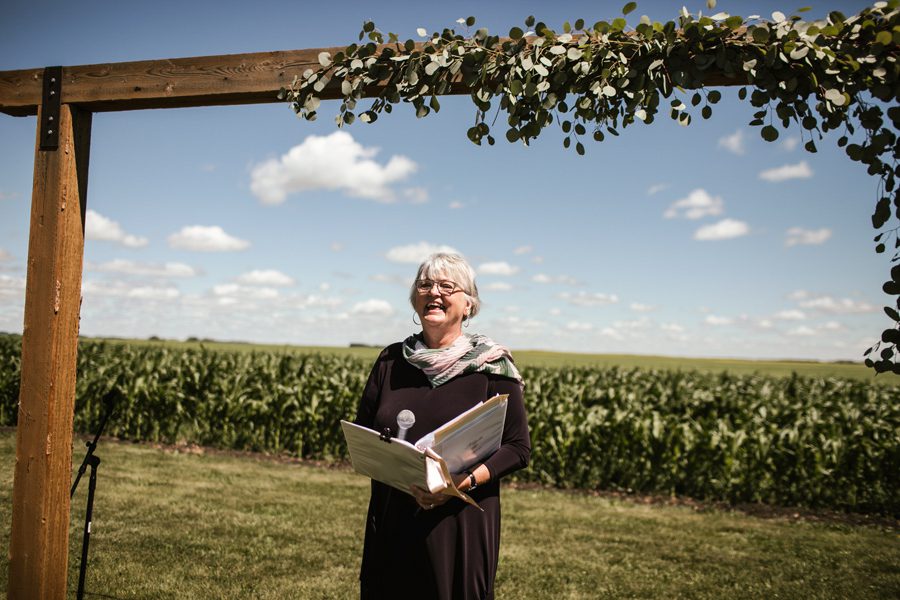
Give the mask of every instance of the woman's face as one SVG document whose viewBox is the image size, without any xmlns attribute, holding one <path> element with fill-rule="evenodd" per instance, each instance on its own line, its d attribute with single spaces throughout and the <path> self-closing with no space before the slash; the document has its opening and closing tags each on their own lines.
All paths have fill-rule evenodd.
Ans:
<svg viewBox="0 0 900 600">
<path fill-rule="evenodd" d="M 415 309 L 419 316 L 423 327 L 433 330 L 451 331 L 455 329 L 460 330 L 464 318 L 469 312 L 469 302 L 464 291 L 456 283 L 451 294 L 441 290 L 439 283 L 448 280 L 442 275 L 436 275 L 428 280 L 436 282 L 425 292 L 417 291 L 415 299 Z"/>
</svg>

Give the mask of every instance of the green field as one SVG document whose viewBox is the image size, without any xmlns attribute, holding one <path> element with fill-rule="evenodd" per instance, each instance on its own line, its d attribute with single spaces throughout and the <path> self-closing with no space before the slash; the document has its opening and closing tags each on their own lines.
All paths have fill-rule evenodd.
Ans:
<svg viewBox="0 0 900 600">
<path fill-rule="evenodd" d="M 102 440 L 96 453 L 103 461 L 99 469 L 86 597 L 218 599 L 351 598 L 355 596 L 369 481 L 342 468 L 330 469 L 245 455 L 214 454 L 195 448 L 176 450 Z M 785 518 L 762 519 L 738 513 L 643 504 L 547 489 L 507 489 L 503 491 L 503 530 L 497 594 L 498 599 L 592 598 L 887 598 L 900 596 L 900 540 L 894 525 L 860 526 L 806 522 Z M 15 433 L 9 430 L 0 432 L 0 544 L 8 548 Z M 72 598 L 76 587 L 87 482 L 85 477 L 74 498 L 70 531 L 69 586 Z M 0 590 L 7 587 L 7 554 L 0 554 Z M 79 465 L 85 448 L 77 441 L 72 463 Z"/>
<path fill-rule="evenodd" d="M 900 377 L 892 374 L 876 375 L 874 371 L 860 363 L 802 361 L 794 360 L 754 360 L 632 355 L 572 353 L 536 350 L 513 350 L 517 365 L 544 367 L 596 367 L 645 368 L 719 373 L 746 374 L 758 373 L 762 375 L 789 376 L 793 373 L 809 377 L 828 377 L 849 378 L 891 386 L 900 385 Z M 374 360 L 381 348 L 366 347 L 299 346 L 256 344 L 238 342 L 161 340 L 157 341 L 129 339 L 105 339 L 110 342 L 171 347 L 175 349 L 194 349 L 203 347 L 215 350 L 232 351 L 254 351 L 299 353 L 316 352 L 354 356 Z"/>
</svg>

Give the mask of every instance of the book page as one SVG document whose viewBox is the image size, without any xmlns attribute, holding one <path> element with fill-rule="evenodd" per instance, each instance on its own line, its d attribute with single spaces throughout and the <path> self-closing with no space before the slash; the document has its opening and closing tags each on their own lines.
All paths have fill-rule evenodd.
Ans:
<svg viewBox="0 0 900 600">
<path fill-rule="evenodd" d="M 498 395 L 483 403 L 480 403 L 418 441 L 416 447 L 423 450 L 429 447 L 444 459 L 450 473 L 458 473 L 482 461 L 499 449 L 503 430 L 508 399 L 508 395 Z"/>
<path fill-rule="evenodd" d="M 356 472 L 386 484 L 411 495 L 410 486 L 415 485 L 432 493 L 442 493 L 457 497 L 482 510 L 478 504 L 467 495 L 459 491 L 454 484 L 451 473 L 442 457 L 430 449 L 420 450 L 406 441 L 393 438 L 388 442 L 381 440 L 379 432 L 342 420 L 341 425 L 350 454 L 353 467 Z"/>
<path fill-rule="evenodd" d="M 425 454 L 406 441 L 392 438 L 389 443 L 381 440 L 379 434 L 373 430 L 342 420 L 341 424 L 354 469 L 361 474 L 396 488 L 411 495 L 409 488 L 413 484 L 425 489 L 430 489 Z"/>
</svg>

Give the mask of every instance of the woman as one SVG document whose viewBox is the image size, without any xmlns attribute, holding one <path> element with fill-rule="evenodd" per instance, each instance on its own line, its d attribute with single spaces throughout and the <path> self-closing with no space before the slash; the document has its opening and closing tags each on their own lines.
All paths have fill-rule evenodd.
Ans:
<svg viewBox="0 0 900 600">
<path fill-rule="evenodd" d="M 465 473 L 454 474 L 454 482 L 483 508 L 483 512 L 457 498 L 413 488 L 410 495 L 373 480 L 367 519 L 360 580 L 362 598 L 469 599 L 492 599 L 498 558 L 500 526 L 499 478 L 529 464 L 531 445 L 522 397 L 523 383 L 508 351 L 484 336 L 463 334 L 461 327 L 478 313 L 480 304 L 472 267 L 458 254 L 433 254 L 420 265 L 409 297 L 423 331 L 383 350 L 372 369 L 359 406 L 355 423 L 380 431 L 387 427 L 397 434 L 397 414 L 407 408 L 415 414 L 415 422 L 407 434 L 407 440 L 417 440 L 471 407 L 497 394 L 510 395 L 500 450 Z"/>
</svg>

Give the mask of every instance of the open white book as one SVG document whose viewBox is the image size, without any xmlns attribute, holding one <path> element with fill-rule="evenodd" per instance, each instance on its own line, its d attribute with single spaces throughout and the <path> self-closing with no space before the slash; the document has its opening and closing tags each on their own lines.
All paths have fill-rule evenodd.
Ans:
<svg viewBox="0 0 900 600">
<path fill-rule="evenodd" d="M 473 505 L 478 506 L 469 496 L 459 491 L 453 483 L 452 474 L 462 472 L 466 469 L 481 462 L 499 449 L 505 420 L 508 395 L 497 395 L 461 414 L 413 444 L 393 437 L 386 441 L 379 432 L 342 420 L 341 424 L 354 469 L 359 473 L 410 494 L 410 486 L 415 485 L 434 493 L 442 492 L 460 498 Z"/>
</svg>

